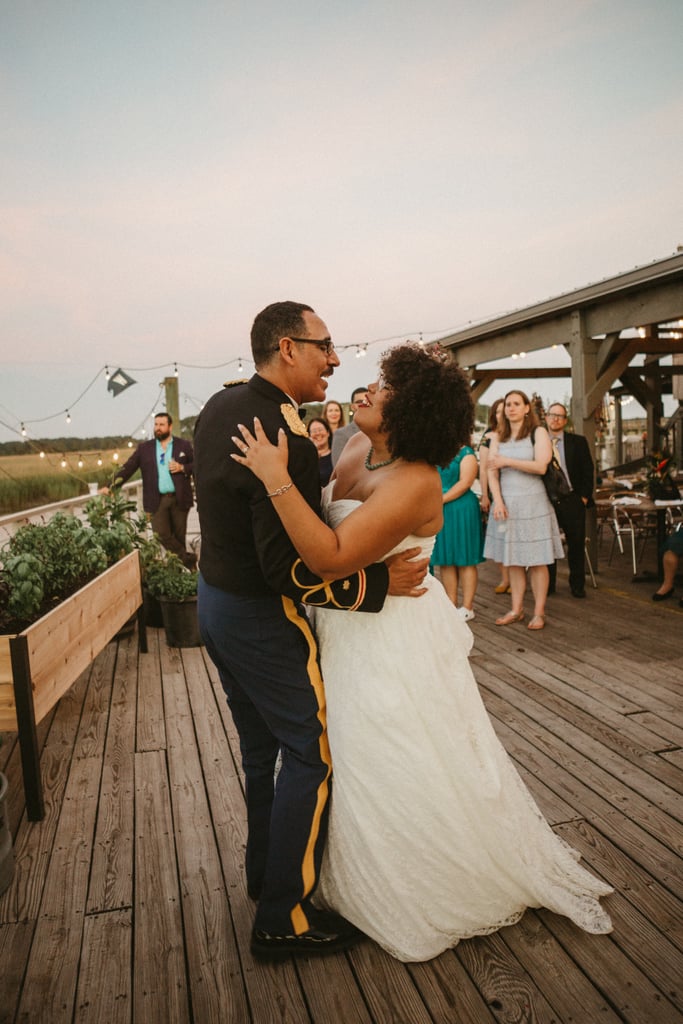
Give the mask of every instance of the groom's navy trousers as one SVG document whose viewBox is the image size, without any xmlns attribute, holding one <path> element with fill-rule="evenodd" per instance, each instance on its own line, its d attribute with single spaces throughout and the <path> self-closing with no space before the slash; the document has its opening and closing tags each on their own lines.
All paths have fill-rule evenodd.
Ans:
<svg viewBox="0 0 683 1024">
<path fill-rule="evenodd" d="M 315 641 L 305 614 L 290 598 L 277 596 L 258 598 L 236 596 L 210 586 L 200 577 L 200 626 L 207 650 L 217 667 L 239 736 L 246 783 L 248 827 L 246 870 L 249 893 L 260 897 L 255 927 L 278 935 L 308 928 L 299 913 L 306 915 L 308 899 L 317 882 L 326 832 L 331 765 L 326 729 L 324 695 Z M 277 755 L 281 752 L 281 764 L 275 781 Z M 292 907 L 300 908 L 292 921 Z M 270 842 L 271 829 L 278 841 Z"/>
</svg>

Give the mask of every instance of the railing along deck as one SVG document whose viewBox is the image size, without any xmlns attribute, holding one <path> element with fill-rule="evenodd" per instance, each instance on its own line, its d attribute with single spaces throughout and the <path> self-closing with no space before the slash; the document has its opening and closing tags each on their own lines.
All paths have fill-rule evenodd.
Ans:
<svg viewBox="0 0 683 1024">
<path fill-rule="evenodd" d="M 548 628 L 540 632 L 492 624 L 510 599 L 493 595 L 494 567 L 481 567 L 472 665 L 497 732 L 551 823 L 617 891 L 606 902 L 615 926 L 611 936 L 590 936 L 546 910 L 528 911 L 520 923 L 486 938 L 466 941 L 428 964 L 404 965 L 392 960 L 369 940 L 344 955 L 272 965 L 257 963 L 248 952 L 253 906 L 247 898 L 243 869 L 245 818 L 238 741 L 213 667 L 202 649 L 169 649 L 161 631 L 149 630 L 150 653 L 139 655 L 134 635 L 111 643 L 40 726 L 47 813 L 42 823 L 25 821 L 18 752 L 11 735 L 0 751 L 0 765 L 11 780 L 10 814 L 17 857 L 15 880 L 0 901 L 0 1022 L 180 1024 L 211 1022 L 389 1024 L 520 1022 L 680 1022 L 683 1018 L 683 873 L 681 869 L 683 794 L 683 611 L 676 602 L 651 603 L 652 586 L 630 583 L 629 558 L 617 555 L 610 568 L 602 558 L 597 589 L 583 602 L 570 598 L 563 569 L 558 574 L 559 593 L 548 600 Z"/>
</svg>

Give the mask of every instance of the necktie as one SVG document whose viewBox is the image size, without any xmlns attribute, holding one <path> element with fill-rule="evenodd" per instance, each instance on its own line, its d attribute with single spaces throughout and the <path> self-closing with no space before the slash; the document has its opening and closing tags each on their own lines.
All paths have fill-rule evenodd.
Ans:
<svg viewBox="0 0 683 1024">
<path fill-rule="evenodd" d="M 553 453 L 553 457 L 561 468 L 571 488 L 571 482 L 567 470 L 566 463 L 565 465 L 563 446 L 561 449 L 559 443 L 559 438 L 555 437 L 551 438 Z"/>
</svg>

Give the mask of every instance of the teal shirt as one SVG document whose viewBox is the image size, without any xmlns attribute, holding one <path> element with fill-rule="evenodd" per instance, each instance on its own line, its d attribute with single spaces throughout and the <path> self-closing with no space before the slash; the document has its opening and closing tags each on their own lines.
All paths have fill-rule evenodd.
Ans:
<svg viewBox="0 0 683 1024">
<path fill-rule="evenodd" d="M 175 489 L 171 473 L 169 468 L 169 464 L 172 458 L 173 444 L 172 438 L 170 438 L 165 451 L 160 441 L 156 439 L 156 455 L 158 475 L 158 487 L 161 494 L 169 493 L 174 493 Z"/>
</svg>

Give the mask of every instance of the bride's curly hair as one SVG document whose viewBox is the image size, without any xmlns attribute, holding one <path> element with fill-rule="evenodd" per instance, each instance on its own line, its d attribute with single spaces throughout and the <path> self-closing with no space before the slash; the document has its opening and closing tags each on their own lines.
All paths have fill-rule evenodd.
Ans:
<svg viewBox="0 0 683 1024">
<path fill-rule="evenodd" d="M 448 466 L 463 445 L 470 444 L 474 421 L 474 407 L 469 382 L 464 373 L 439 350 L 427 350 L 415 343 L 408 343 L 396 347 L 383 354 L 380 368 L 388 389 L 383 408 L 382 428 L 387 434 L 387 444 L 392 455 L 410 461 L 424 461 L 433 466 Z"/>
</svg>

